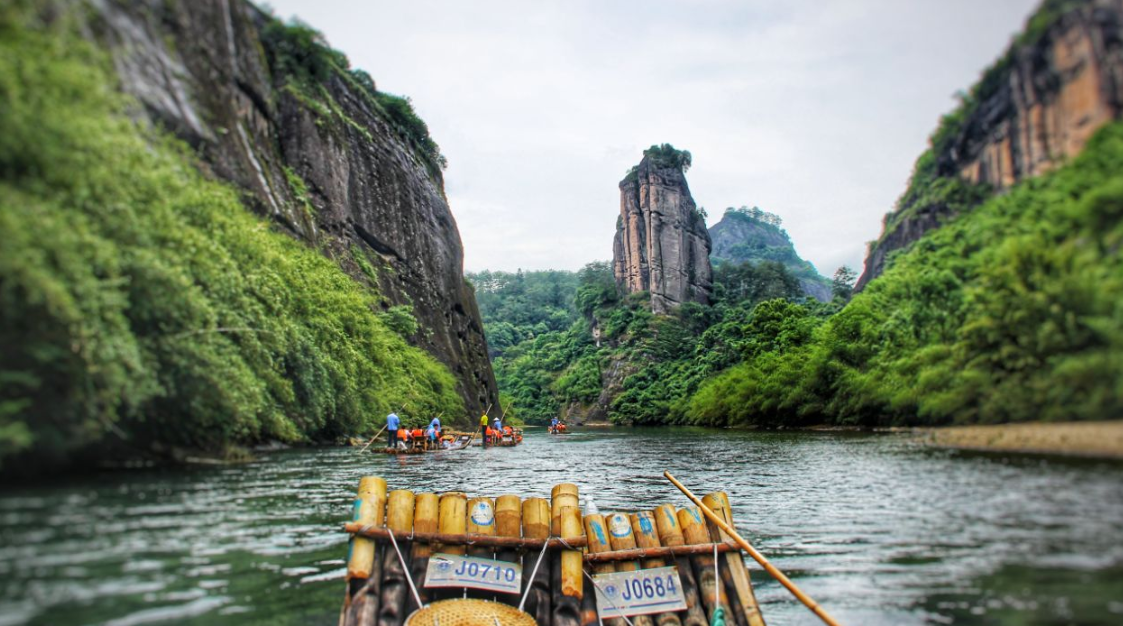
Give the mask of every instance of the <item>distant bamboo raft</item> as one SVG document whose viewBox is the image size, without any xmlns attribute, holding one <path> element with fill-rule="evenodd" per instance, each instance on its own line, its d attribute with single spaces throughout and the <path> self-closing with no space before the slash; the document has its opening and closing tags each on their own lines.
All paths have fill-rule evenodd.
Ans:
<svg viewBox="0 0 1123 626">
<path fill-rule="evenodd" d="M 634 626 L 708 626 L 720 607 L 729 626 L 764 626 L 740 549 L 693 506 L 678 508 L 667 503 L 651 510 L 582 515 L 577 485 L 563 483 L 553 487 L 550 500 L 507 494 L 496 497 L 472 497 L 460 492 L 415 494 L 404 490 L 389 491 L 385 479 L 369 477 L 361 479 L 352 520 L 342 528 L 352 536 L 348 559 L 346 592 L 340 619 L 340 626 L 411 626 L 520 624 L 550 626 L 624 625 L 624 619 L 601 614 L 616 607 L 598 607 L 598 601 L 612 597 L 604 582 L 622 576 L 654 576 L 664 569 L 645 575 L 642 570 L 671 567 L 676 575 L 685 609 L 630 616 Z M 495 564 L 512 586 L 511 591 L 426 586 L 428 571 L 450 570 L 449 563 Z M 728 496 L 720 492 L 707 495 L 705 502 L 731 521 Z M 518 581 L 508 565 L 522 567 Z M 600 580 L 599 595 L 593 581 Z"/>
</svg>

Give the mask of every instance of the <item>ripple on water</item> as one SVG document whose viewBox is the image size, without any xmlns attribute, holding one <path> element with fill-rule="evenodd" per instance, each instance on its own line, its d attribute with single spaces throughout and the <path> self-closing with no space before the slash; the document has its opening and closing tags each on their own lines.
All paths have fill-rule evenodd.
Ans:
<svg viewBox="0 0 1123 626">
<path fill-rule="evenodd" d="M 902 437 L 840 433 L 743 433 L 694 429 L 581 430 L 560 438 L 533 431 L 523 446 L 395 458 L 340 449 L 295 450 L 269 453 L 256 463 L 236 467 L 157 469 L 109 472 L 74 478 L 70 484 L 19 489 L 0 496 L 0 624 L 142 624 L 168 621 L 212 624 L 329 624 L 338 614 L 346 539 L 337 527 L 349 514 L 356 483 L 362 475 L 383 475 L 395 487 L 424 491 L 466 490 L 548 497 L 552 484 L 572 481 L 605 512 L 687 502 L 661 475 L 668 468 L 695 491 L 727 490 L 738 522 L 748 538 L 845 623 L 868 625 L 1030 623 L 1025 615 L 1077 616 L 1082 624 L 1117 624 L 1122 610 L 1117 586 L 1123 571 L 1123 465 L 936 451 L 916 447 Z M 795 604 L 787 592 L 757 569 L 752 572 L 765 613 L 776 624 L 814 624 L 816 619 Z"/>
</svg>

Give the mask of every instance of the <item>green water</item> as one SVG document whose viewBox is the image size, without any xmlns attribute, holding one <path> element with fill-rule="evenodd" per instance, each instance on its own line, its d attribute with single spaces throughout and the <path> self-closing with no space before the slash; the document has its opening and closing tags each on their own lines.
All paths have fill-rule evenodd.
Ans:
<svg viewBox="0 0 1123 626">
<path fill-rule="evenodd" d="M 660 475 L 667 468 L 698 492 L 722 488 L 730 493 L 739 526 L 751 541 L 845 624 L 885 626 L 918 624 L 1115 625 L 1123 623 L 1123 464 L 1010 455 L 984 455 L 922 449 L 898 435 L 742 433 L 696 429 L 581 430 L 559 438 L 533 430 L 520 448 L 480 449 L 396 458 L 341 449 L 303 449 L 264 454 L 258 463 L 231 467 L 90 471 L 56 483 L 5 488 L 0 494 L 0 624 L 335 624 L 342 596 L 346 542 L 337 525 L 347 518 L 359 476 L 387 476 L 391 488 L 546 496 L 556 482 L 577 482 L 602 511 L 686 502 Z M 753 570 L 758 596 L 771 626 L 819 623 L 763 572 Z"/>
</svg>

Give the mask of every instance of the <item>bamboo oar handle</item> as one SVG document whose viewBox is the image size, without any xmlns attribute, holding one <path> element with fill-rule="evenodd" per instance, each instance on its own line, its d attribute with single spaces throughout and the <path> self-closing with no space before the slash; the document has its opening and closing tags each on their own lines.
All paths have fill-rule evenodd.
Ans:
<svg viewBox="0 0 1123 626">
<path fill-rule="evenodd" d="M 381 435 L 383 431 L 385 431 L 387 426 L 385 424 L 382 429 L 380 429 L 372 439 L 359 451 L 360 453 L 364 451 Z"/>
<path fill-rule="evenodd" d="M 831 626 L 842 626 L 811 598 L 800 589 L 781 571 L 773 565 L 743 538 L 727 523 L 715 513 L 666 470 L 663 475 L 690 499 L 703 513 L 706 517 L 728 535 L 770 574 L 825 623 Z"/>
</svg>

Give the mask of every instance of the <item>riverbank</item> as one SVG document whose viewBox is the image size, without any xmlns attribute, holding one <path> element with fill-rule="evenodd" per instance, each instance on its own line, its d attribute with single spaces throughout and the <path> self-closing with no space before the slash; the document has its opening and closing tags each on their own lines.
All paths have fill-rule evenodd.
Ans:
<svg viewBox="0 0 1123 626">
<path fill-rule="evenodd" d="M 1123 459 L 1123 420 L 1101 422 L 1033 423 L 947 427 L 935 429 L 922 429 L 918 431 L 924 443 L 938 447 L 972 450 L 1051 454 L 1100 458 Z"/>
</svg>

